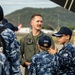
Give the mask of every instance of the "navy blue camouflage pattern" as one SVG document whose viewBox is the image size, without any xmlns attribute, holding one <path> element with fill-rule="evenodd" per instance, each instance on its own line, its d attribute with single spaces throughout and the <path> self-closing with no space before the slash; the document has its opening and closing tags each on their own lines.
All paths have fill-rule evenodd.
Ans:
<svg viewBox="0 0 75 75">
<path fill-rule="evenodd" d="M 68 43 L 67 44 L 63 46 L 63 48 L 57 53 L 59 54 L 56 54 L 57 67 L 56 65 L 55 69 L 56 67 L 56 75 L 75 75 L 75 47 L 73 46 L 71 45 L 73 44 Z"/>
<path fill-rule="evenodd" d="M 44 51 L 42 52 L 40 52 L 40 53 L 33 56 L 32 59 L 30 66 L 28 66 L 29 71 L 29 75 L 55 75 L 53 69 L 53 61 L 54 63 L 53 59 L 54 61 L 54 56 L 49 54 L 48 52 Z"/>
<path fill-rule="evenodd" d="M 4 63 L 6 64 L 7 67 L 8 65 L 8 71 L 5 67 L 5 71 L 8 72 L 4 75 L 23 75 L 21 74 L 20 65 L 20 45 L 18 41 L 17 40 L 16 36 L 14 32 L 8 28 L 6 28 L 1 34 L 5 41 L 6 47 L 5 51 L 5 55 L 8 61 L 9 62 Z M 0 24 L 0 26 L 1 26 L 1 25 Z"/>
<path fill-rule="evenodd" d="M 3 53 L 0 52 L 0 75 L 5 75 L 6 73 L 4 70 L 5 67 L 6 57 Z M 7 67 L 7 69 L 8 69 L 8 68 Z"/>
</svg>

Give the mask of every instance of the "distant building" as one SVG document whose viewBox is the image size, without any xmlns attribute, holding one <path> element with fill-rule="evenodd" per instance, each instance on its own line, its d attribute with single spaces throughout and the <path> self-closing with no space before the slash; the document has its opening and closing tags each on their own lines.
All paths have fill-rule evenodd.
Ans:
<svg viewBox="0 0 75 75">
<path fill-rule="evenodd" d="M 54 33 L 54 31 L 45 29 L 41 29 L 41 31 L 45 33 L 50 34 Z"/>
<path fill-rule="evenodd" d="M 25 34 L 30 32 L 31 30 L 31 28 L 29 27 L 22 27 L 22 28 L 14 33 L 19 34 Z"/>
<path fill-rule="evenodd" d="M 22 28 L 14 33 L 19 34 L 25 34 L 30 32 L 31 30 L 31 28 L 29 27 L 22 27 Z M 41 31 L 45 33 L 50 34 L 54 33 L 54 31 L 45 29 L 41 29 Z"/>
</svg>

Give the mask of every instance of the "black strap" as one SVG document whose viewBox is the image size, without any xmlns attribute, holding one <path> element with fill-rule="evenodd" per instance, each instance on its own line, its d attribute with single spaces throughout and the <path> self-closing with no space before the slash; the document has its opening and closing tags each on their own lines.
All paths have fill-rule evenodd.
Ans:
<svg viewBox="0 0 75 75">
<path fill-rule="evenodd" d="M 1 34 L 6 28 L 7 27 L 4 26 L 0 27 L 0 39 L 1 37 L 0 41 L 3 41 L 3 45 L 2 43 L 3 47 L 3 53 L 5 53 L 5 48 L 6 46 L 5 41 L 1 35 Z"/>
<path fill-rule="evenodd" d="M 0 28 L 0 34 L 3 30 L 4 32 L 4 28 L 5 30 L 6 28 L 7 27 L 3 26 L 1 27 Z"/>
</svg>

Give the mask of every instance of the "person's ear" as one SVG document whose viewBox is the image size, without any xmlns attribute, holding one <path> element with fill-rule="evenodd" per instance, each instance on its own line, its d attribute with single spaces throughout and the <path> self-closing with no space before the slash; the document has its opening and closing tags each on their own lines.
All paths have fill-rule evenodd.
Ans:
<svg viewBox="0 0 75 75">
<path fill-rule="evenodd" d="M 70 39 L 70 36 L 69 35 L 65 36 L 68 38 L 66 39 Z"/>
<path fill-rule="evenodd" d="M 30 22 L 30 25 L 32 25 L 32 19 Z"/>
</svg>

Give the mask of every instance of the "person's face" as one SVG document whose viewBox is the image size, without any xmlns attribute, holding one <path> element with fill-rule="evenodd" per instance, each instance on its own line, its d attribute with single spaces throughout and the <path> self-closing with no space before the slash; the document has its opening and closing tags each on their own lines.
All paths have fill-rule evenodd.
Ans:
<svg viewBox="0 0 75 75">
<path fill-rule="evenodd" d="M 31 23 L 32 29 L 39 30 L 42 28 L 43 20 L 41 16 L 35 16 L 31 21 Z"/>
<path fill-rule="evenodd" d="M 58 41 L 59 44 L 63 44 L 63 45 L 67 43 L 69 40 L 70 36 L 68 35 L 63 35 L 65 34 L 61 35 L 63 36 L 57 37 Z"/>
</svg>

